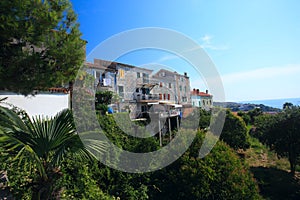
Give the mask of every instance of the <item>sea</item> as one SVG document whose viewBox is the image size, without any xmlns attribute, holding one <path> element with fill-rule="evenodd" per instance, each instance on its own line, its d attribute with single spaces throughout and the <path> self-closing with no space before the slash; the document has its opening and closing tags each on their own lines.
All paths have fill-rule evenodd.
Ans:
<svg viewBox="0 0 300 200">
<path fill-rule="evenodd" d="M 275 99 L 259 100 L 243 101 L 237 103 L 246 103 L 257 104 L 261 104 L 275 108 L 283 109 L 282 108 L 284 103 L 288 102 L 294 104 L 292 105 L 296 105 L 300 106 L 300 98 L 285 98 L 281 99 Z"/>
</svg>

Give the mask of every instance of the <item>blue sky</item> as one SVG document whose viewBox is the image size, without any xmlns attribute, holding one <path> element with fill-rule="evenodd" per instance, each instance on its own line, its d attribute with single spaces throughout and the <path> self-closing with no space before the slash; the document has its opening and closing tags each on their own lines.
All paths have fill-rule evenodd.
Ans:
<svg viewBox="0 0 300 200">
<path fill-rule="evenodd" d="M 284 0 L 269 1 L 265 0 L 239 1 L 235 0 L 213 1 L 192 0 L 188 1 L 171 0 L 157 1 L 159 0 L 145 1 L 129 0 L 125 1 L 79 0 L 71 0 L 74 8 L 78 15 L 81 30 L 83 34 L 82 38 L 88 41 L 87 50 L 87 55 L 100 43 L 114 35 L 127 30 L 146 27 L 158 27 L 171 29 L 179 32 L 189 37 L 198 43 L 207 53 L 213 61 L 223 81 L 227 101 L 253 100 L 300 97 L 299 83 L 300 73 L 300 1 Z M 195 73 L 190 65 L 178 57 L 162 52 L 151 50 L 144 50 L 123 56 L 118 61 L 138 66 L 153 62 L 168 66 L 181 73 L 187 71 L 190 76 L 192 86 L 204 90 L 208 87 L 199 74 Z"/>
</svg>

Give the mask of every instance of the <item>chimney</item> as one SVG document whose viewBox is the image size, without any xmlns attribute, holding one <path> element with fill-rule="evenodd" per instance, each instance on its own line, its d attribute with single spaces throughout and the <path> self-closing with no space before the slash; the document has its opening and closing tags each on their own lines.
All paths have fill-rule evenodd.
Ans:
<svg viewBox="0 0 300 200">
<path fill-rule="evenodd" d="M 199 94 L 199 89 L 197 89 L 197 94 Z"/>
<path fill-rule="evenodd" d="M 187 76 L 187 72 L 184 72 L 184 76 Z"/>
<path fill-rule="evenodd" d="M 196 90 L 194 87 L 193 91 L 195 92 Z"/>
<path fill-rule="evenodd" d="M 206 94 L 208 94 L 208 90 L 206 90 Z"/>
</svg>

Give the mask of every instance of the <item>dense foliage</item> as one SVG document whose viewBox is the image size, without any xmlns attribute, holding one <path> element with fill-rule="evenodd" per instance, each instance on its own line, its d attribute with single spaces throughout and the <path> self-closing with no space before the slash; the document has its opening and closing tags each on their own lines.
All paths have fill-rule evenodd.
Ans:
<svg viewBox="0 0 300 200">
<path fill-rule="evenodd" d="M 221 134 L 220 139 L 227 143 L 230 146 L 234 149 L 245 149 L 249 148 L 249 140 L 246 125 L 244 121 L 239 117 L 234 115 L 228 110 L 227 109 L 226 116 L 224 126 Z"/>
<path fill-rule="evenodd" d="M 53 0 L 49 1 L 31 0 L 12 0 L 8 1 L 0 1 L 0 41 L 1 45 L 0 50 L 0 89 L 12 91 L 24 94 L 30 94 L 35 89 L 47 89 L 54 86 L 61 86 L 62 83 L 67 84 L 75 78 L 78 69 L 84 60 L 85 50 L 85 41 L 80 39 L 81 34 L 79 30 L 79 25 L 76 21 L 77 17 L 72 8 L 71 3 L 67 0 Z"/>
<path fill-rule="evenodd" d="M 181 158 L 171 165 L 153 174 L 151 180 L 155 182 L 151 183 L 155 186 L 151 195 L 151 199 L 260 199 L 260 198 L 256 184 L 251 174 L 243 165 L 236 153 L 223 143 L 222 142 L 218 142 L 210 154 L 202 159 L 198 158 L 198 147 L 202 144 L 203 133 L 198 133 L 197 137 L 190 148 Z"/>
<path fill-rule="evenodd" d="M 294 106 L 291 104 L 284 104 L 284 110 L 280 113 L 274 116 L 267 116 L 267 115 L 257 118 L 256 123 L 256 129 L 253 136 L 257 136 L 261 141 L 265 143 L 281 157 L 287 157 L 290 163 L 291 174 L 295 174 L 296 165 L 299 163 L 300 149 L 300 106 Z"/>
<path fill-rule="evenodd" d="M 206 132 L 198 130 L 196 137 L 190 148 L 176 161 L 167 167 L 160 170 L 148 173 L 142 173 L 134 174 L 122 172 L 108 167 L 98 161 L 91 158 L 89 161 L 85 161 L 78 156 L 74 156 L 73 151 L 68 151 L 58 165 L 51 162 L 47 164 L 50 168 L 50 172 L 45 174 L 50 177 L 50 173 L 58 172 L 58 177 L 50 183 L 53 187 L 52 197 L 58 197 L 62 199 L 133 199 L 131 200 L 140 199 L 260 199 L 257 186 L 251 174 L 236 154 L 229 146 L 222 142 L 217 143 L 211 153 L 202 159 L 198 157 L 200 148 L 204 139 Z M 111 115 L 99 115 L 99 120 L 101 127 L 112 142 L 121 148 L 134 152 L 147 152 L 154 151 L 160 148 L 157 137 L 141 138 L 135 138 L 124 133 L 128 131 L 132 131 L 131 125 L 127 123 L 128 117 L 126 113 L 118 113 Z M 27 190 L 33 187 L 32 183 L 36 183 L 36 186 L 45 187 L 45 182 L 42 178 L 39 173 L 32 173 L 29 166 L 36 170 L 38 169 L 37 162 L 46 161 L 44 157 L 38 155 L 34 163 L 27 162 L 25 166 L 21 166 L 16 162 L 10 162 L 6 165 L 0 166 L 8 171 L 10 181 L 9 183 L 15 196 L 24 199 L 31 199 L 35 192 L 34 190 Z M 81 141 L 72 141 L 72 147 L 76 147 Z M 49 158 L 54 158 L 56 153 L 55 148 L 49 156 Z M 182 134 L 191 134 L 191 130 L 182 130 Z M 10 160 L 14 154 L 6 155 Z M 2 156 L 6 152 L 2 148 L 1 152 Z M 1 131 L 6 130 L 3 125 Z M 36 182 L 36 180 L 43 180 L 42 182 Z M 28 152 L 28 156 L 34 152 Z M 44 196 L 40 197 L 44 199 L 48 198 Z M 143 129 L 142 125 L 137 127 Z M 43 145 L 46 144 L 44 140 Z"/>
<path fill-rule="evenodd" d="M 205 132 L 199 131 L 192 145 L 187 152 L 174 163 L 163 169 L 154 172 L 141 174 L 130 174 L 118 171 L 107 167 L 100 163 L 96 166 L 93 166 L 96 175 L 99 179 L 98 183 L 104 191 L 113 196 L 123 199 L 258 199 L 260 198 L 256 184 L 250 173 L 233 150 L 222 142 L 217 143 L 213 150 L 209 155 L 202 159 L 198 158 L 199 150 L 202 144 Z M 125 149 L 137 152 L 148 152 L 160 148 L 156 138 L 139 139 L 130 137 L 122 133 L 117 124 L 113 122 L 113 115 L 99 117 L 101 126 L 108 132 L 112 141 Z M 185 134 L 190 134 L 190 131 L 184 131 Z M 119 116 L 120 118 L 125 119 L 125 116 Z M 127 115 L 125 113 L 117 115 Z"/>
<path fill-rule="evenodd" d="M 240 112 L 237 112 L 237 115 L 241 117 L 244 121 L 246 125 L 249 125 L 251 121 L 251 118 L 248 113 L 242 111 L 238 111 Z"/>
<path fill-rule="evenodd" d="M 61 169 L 61 164 L 68 152 L 78 156 L 81 159 L 92 159 L 89 153 L 85 148 L 76 132 L 73 120 L 72 113 L 68 110 L 64 110 L 51 119 L 38 117 L 31 119 L 26 114 L 20 117 L 17 113 L 5 107 L 0 106 L 0 142 L 2 149 L 2 154 L 4 154 L 8 162 L 4 169 L 8 171 L 8 175 L 14 180 L 11 185 L 13 193 L 17 196 L 24 198 L 22 193 L 26 190 L 33 199 L 47 199 L 60 189 L 55 187 L 55 183 L 62 176 Z"/>
</svg>

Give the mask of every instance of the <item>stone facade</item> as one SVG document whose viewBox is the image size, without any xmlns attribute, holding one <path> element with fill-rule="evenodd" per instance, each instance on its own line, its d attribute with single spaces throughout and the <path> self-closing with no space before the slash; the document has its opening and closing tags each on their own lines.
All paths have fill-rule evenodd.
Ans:
<svg viewBox="0 0 300 200">
<path fill-rule="evenodd" d="M 169 100 L 175 102 L 173 103 L 182 104 L 189 104 L 191 103 L 190 94 L 190 83 L 189 78 L 186 73 L 183 75 L 176 73 L 178 72 L 173 72 L 163 69 L 162 69 L 153 75 L 153 79 L 154 78 L 159 81 L 159 84 L 160 88 L 154 88 L 154 92 L 160 92 L 167 98 L 162 98 L 165 100 Z"/>
<path fill-rule="evenodd" d="M 95 59 L 93 63 L 86 63 L 89 73 L 95 77 L 95 87 L 99 90 L 107 90 L 112 91 L 119 96 L 117 108 L 120 111 L 125 111 L 129 108 L 131 112 L 143 112 L 149 103 L 159 102 L 173 104 L 191 104 L 190 92 L 190 82 L 187 74 L 182 75 L 178 73 L 162 69 L 155 73 L 151 70 L 126 64 Z"/>
</svg>

